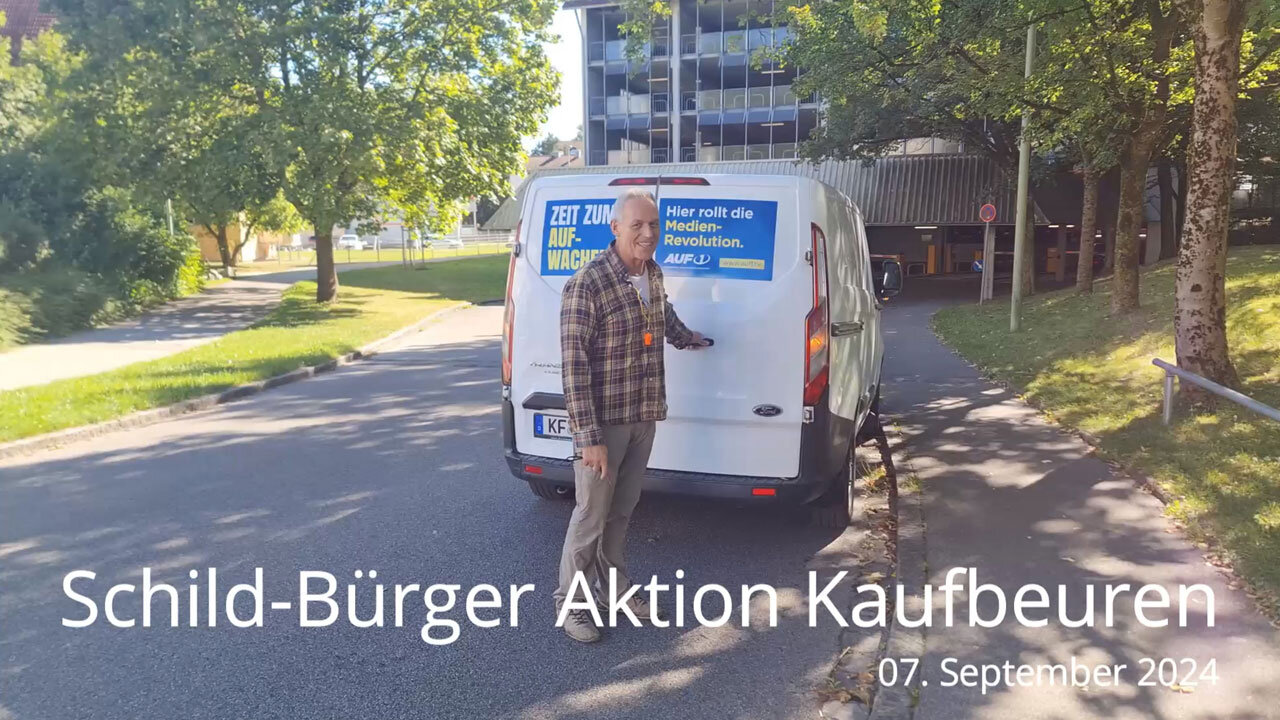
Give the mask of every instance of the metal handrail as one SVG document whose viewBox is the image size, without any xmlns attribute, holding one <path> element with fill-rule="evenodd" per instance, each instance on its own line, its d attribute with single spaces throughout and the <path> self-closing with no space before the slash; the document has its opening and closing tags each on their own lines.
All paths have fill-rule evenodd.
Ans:
<svg viewBox="0 0 1280 720">
<path fill-rule="evenodd" d="M 1164 370 L 1163 424 L 1168 425 L 1172 422 L 1173 408 L 1174 380 L 1175 376 L 1185 382 L 1190 382 L 1211 392 L 1280 423 L 1280 410 L 1262 403 L 1243 394 L 1157 358 L 1152 358 L 1152 364 Z"/>
</svg>

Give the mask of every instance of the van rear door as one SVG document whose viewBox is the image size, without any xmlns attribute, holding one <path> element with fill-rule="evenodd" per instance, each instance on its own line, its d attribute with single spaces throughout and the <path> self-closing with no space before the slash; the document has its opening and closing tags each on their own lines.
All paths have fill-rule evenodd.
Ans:
<svg viewBox="0 0 1280 720">
<path fill-rule="evenodd" d="M 799 471 L 807 313 L 813 301 L 812 270 L 804 255 L 809 246 L 808 220 L 800 221 L 811 199 L 802 196 L 795 178 L 739 175 L 712 175 L 689 179 L 703 184 L 664 184 L 645 188 L 658 194 L 662 238 L 655 257 L 664 270 L 668 299 L 685 325 L 715 340 L 715 346 L 694 351 L 665 348 L 668 420 L 659 424 L 649 467 L 675 471 L 775 478 L 794 477 Z M 561 395 L 559 336 L 560 293 L 569 276 L 613 239 L 607 223 L 613 200 L 625 189 L 608 176 L 578 176 L 531 186 L 522 222 L 523 251 L 514 270 L 513 391 L 517 449 L 524 454 L 564 458 L 574 453 L 556 417 L 564 415 L 547 400 Z"/>
<path fill-rule="evenodd" d="M 612 237 L 608 221 L 617 192 L 603 175 L 536 179 L 525 199 L 519 231 L 520 254 L 512 267 L 511 296 L 514 318 L 511 336 L 511 381 L 516 450 L 522 454 L 561 459 L 574 455 L 564 404 L 559 335 L 559 317 L 563 287 L 572 274 L 609 244 Z"/>
<path fill-rule="evenodd" d="M 805 258 L 807 235 L 800 233 L 799 208 L 806 203 L 794 179 L 762 176 L 706 175 L 707 185 L 662 185 L 659 199 L 662 240 L 655 256 L 664 270 L 669 301 L 686 326 L 716 340 L 713 347 L 694 351 L 665 350 L 668 420 L 659 424 L 650 466 L 668 470 L 778 478 L 796 476 L 799 470 L 805 343 L 805 317 L 812 304 L 812 272 Z"/>
</svg>

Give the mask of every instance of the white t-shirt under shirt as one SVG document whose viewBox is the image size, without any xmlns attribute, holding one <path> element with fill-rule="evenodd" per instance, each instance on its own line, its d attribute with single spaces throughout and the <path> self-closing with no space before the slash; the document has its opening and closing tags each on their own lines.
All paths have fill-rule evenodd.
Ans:
<svg viewBox="0 0 1280 720">
<path fill-rule="evenodd" d="M 646 306 L 650 304 L 648 271 L 646 267 L 639 275 L 629 275 L 628 278 L 630 283 L 635 287 Z"/>
</svg>

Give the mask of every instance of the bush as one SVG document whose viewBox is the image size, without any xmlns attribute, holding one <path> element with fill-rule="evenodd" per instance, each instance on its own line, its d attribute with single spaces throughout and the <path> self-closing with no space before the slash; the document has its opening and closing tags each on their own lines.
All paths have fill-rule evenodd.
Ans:
<svg viewBox="0 0 1280 720">
<path fill-rule="evenodd" d="M 136 306 L 117 296 L 110 285 L 82 271 L 60 266 L 46 266 L 30 272 L 0 276 L 0 312 L 4 317 L 0 322 L 0 348 L 67 334 L 79 329 L 125 317 Z"/>
<path fill-rule="evenodd" d="M 48 237 L 41 225 L 31 218 L 30 214 L 9 199 L 0 199 L 0 269 L 17 271 L 33 265 L 47 252 Z"/>
<path fill-rule="evenodd" d="M 0 349 L 26 342 L 32 337 L 32 303 L 28 296 L 0 287 Z"/>
<path fill-rule="evenodd" d="M 182 273 L 196 247 L 194 238 L 184 232 L 170 235 L 163 220 L 155 214 L 143 211 L 135 203 L 127 190 L 114 186 L 86 193 L 85 205 L 72 233 L 59 241 L 54 254 L 79 268 L 102 277 L 118 279 L 122 294 L 135 301 L 180 294 Z"/>
</svg>

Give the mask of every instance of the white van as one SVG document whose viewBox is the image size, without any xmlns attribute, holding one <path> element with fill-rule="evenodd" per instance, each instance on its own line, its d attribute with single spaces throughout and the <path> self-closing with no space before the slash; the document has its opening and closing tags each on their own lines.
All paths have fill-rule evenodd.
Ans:
<svg viewBox="0 0 1280 720">
<path fill-rule="evenodd" d="M 608 221 L 615 198 L 630 187 L 642 187 L 658 195 L 661 239 L 654 259 L 662 266 L 668 298 L 684 324 L 714 340 L 713 347 L 684 353 L 668 346 L 665 358 L 668 419 L 659 423 L 645 484 L 648 490 L 761 501 L 813 502 L 833 522 L 847 521 L 856 442 L 878 402 L 883 351 L 880 302 L 901 287 L 901 267 L 888 260 L 881 277 L 874 278 L 861 213 L 844 195 L 819 181 L 799 177 L 744 174 L 646 177 L 586 174 L 536 178 L 526 191 L 510 263 L 503 332 L 502 383 L 505 456 L 512 472 L 541 497 L 572 496 L 572 444 L 563 397 L 559 321 L 562 288 L 570 275 L 613 241 Z"/>
</svg>

